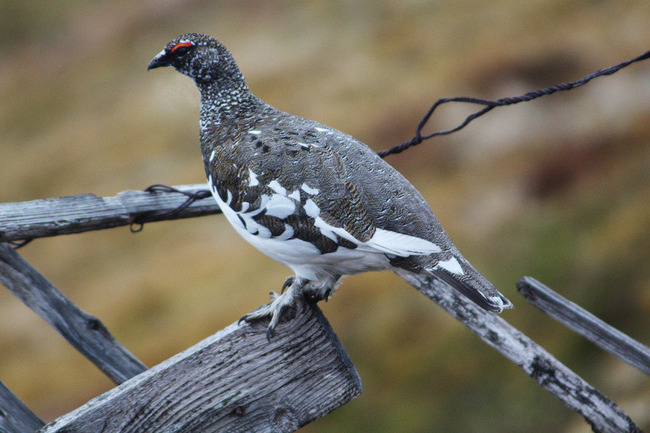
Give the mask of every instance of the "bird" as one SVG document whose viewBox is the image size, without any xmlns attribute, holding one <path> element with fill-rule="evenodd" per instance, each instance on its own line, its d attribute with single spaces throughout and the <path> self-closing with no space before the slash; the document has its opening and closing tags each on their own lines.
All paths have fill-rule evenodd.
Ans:
<svg viewBox="0 0 650 433">
<path fill-rule="evenodd" d="M 498 314 L 513 304 L 465 259 L 452 242 L 424 198 L 408 180 L 364 143 L 345 133 L 317 122 L 284 112 L 271 106 L 253 95 L 230 51 L 219 41 L 207 35 L 189 32 L 172 40 L 149 63 L 148 70 L 170 66 L 194 81 L 200 93 L 200 141 L 206 176 L 213 196 L 228 221 L 243 238 L 263 253 L 290 268 L 294 274 L 285 281 L 280 294 L 271 291 L 271 301 L 241 318 L 248 322 L 268 320 L 267 337 L 272 336 L 284 311 L 295 306 L 300 298 L 315 301 L 327 300 L 344 276 L 372 271 L 401 270 L 432 276 L 457 290 L 485 310 Z"/>
</svg>

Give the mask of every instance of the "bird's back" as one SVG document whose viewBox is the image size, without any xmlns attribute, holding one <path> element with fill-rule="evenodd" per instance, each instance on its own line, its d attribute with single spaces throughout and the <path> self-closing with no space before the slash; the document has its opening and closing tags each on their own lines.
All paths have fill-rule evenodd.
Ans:
<svg viewBox="0 0 650 433">
<path fill-rule="evenodd" d="M 225 201 L 229 190 L 232 195 L 235 209 L 243 202 L 253 203 L 264 191 L 275 192 L 285 190 L 288 195 L 296 191 L 310 198 L 320 208 L 319 216 L 330 225 L 343 228 L 358 240 L 367 242 L 378 228 L 427 240 L 445 249 L 452 247 L 437 219 L 424 199 L 411 183 L 367 146 L 358 140 L 342 132 L 313 121 L 285 113 L 265 105 L 261 115 L 213 125 L 211 133 L 202 138 L 204 160 L 208 174 L 212 176 Z"/>
</svg>

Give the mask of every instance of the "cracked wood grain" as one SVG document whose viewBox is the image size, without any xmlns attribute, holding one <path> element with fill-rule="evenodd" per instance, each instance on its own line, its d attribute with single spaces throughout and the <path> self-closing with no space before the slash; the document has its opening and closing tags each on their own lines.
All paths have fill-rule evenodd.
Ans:
<svg viewBox="0 0 650 433">
<path fill-rule="evenodd" d="M 360 395 L 362 388 L 359 376 L 344 350 L 317 306 L 300 303 L 295 317 L 281 323 L 270 341 L 266 338 L 266 323 L 235 323 L 199 343 L 98 397 L 40 429 L 40 433 L 88 433 L 111 432 L 134 433 L 157 432 L 209 433 L 214 432 L 262 432 L 277 433 L 292 432 Z"/>
</svg>

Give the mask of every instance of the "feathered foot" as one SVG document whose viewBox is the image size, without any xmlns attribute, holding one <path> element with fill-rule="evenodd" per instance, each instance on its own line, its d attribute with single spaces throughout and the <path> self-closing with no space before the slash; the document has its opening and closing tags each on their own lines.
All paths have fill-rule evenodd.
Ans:
<svg viewBox="0 0 650 433">
<path fill-rule="evenodd" d="M 262 306 L 242 317 L 239 321 L 254 322 L 270 318 L 270 322 L 267 329 L 267 339 L 270 340 L 274 333 L 276 327 L 280 321 L 284 313 L 288 310 L 296 307 L 296 302 L 303 300 L 310 302 L 317 302 L 324 299 L 326 301 L 335 288 L 340 276 L 333 276 L 320 283 L 315 283 L 296 277 L 288 277 L 281 289 L 281 295 L 271 290 L 270 294 L 271 302 Z"/>
<path fill-rule="evenodd" d="M 267 329 L 266 336 L 269 341 L 273 335 L 276 328 L 284 312 L 291 308 L 295 308 L 296 302 L 300 299 L 304 297 L 304 288 L 308 281 L 295 277 L 290 277 L 284 284 L 280 294 L 273 291 L 270 292 L 271 302 L 260 307 L 242 317 L 239 321 L 254 322 L 270 318 L 270 322 Z"/>
</svg>

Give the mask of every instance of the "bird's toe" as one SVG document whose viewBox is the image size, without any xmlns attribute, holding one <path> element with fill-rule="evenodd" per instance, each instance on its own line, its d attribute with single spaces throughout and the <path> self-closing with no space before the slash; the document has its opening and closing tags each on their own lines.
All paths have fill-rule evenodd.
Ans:
<svg viewBox="0 0 650 433">
<path fill-rule="evenodd" d="M 296 299 L 292 296 L 288 296 L 289 292 L 279 295 L 274 292 L 270 292 L 271 302 L 259 307 L 255 310 L 243 316 L 238 323 L 244 321 L 250 323 L 270 319 L 266 334 L 268 340 L 274 335 L 277 326 L 283 317 L 290 309 L 294 308 Z"/>
</svg>

